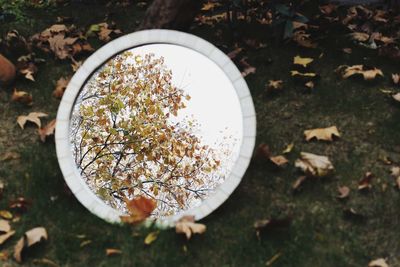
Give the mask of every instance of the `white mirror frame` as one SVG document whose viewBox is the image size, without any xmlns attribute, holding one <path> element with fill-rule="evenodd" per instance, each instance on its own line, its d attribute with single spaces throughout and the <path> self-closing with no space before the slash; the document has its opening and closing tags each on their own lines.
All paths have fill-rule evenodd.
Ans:
<svg viewBox="0 0 400 267">
<path fill-rule="evenodd" d="M 234 86 L 241 106 L 243 125 L 243 136 L 239 155 L 230 174 L 221 185 L 198 206 L 158 221 L 159 225 L 171 226 L 184 215 L 194 215 L 196 220 L 200 220 L 211 213 L 225 201 L 239 184 L 250 162 L 255 144 L 256 132 L 256 117 L 252 98 L 247 85 L 240 72 L 232 61 L 221 51 L 212 44 L 194 35 L 177 31 L 156 29 L 135 32 L 118 38 L 108 43 L 91 55 L 77 71 L 70 81 L 63 96 L 57 113 L 55 139 L 58 162 L 65 180 L 70 189 L 82 205 L 99 217 L 111 223 L 120 223 L 121 212 L 107 205 L 91 190 L 81 176 L 73 158 L 69 136 L 70 118 L 75 101 L 81 89 L 91 75 L 108 60 L 118 53 L 131 48 L 148 44 L 160 43 L 179 45 L 196 51 L 207 57 L 221 68 Z"/>
</svg>

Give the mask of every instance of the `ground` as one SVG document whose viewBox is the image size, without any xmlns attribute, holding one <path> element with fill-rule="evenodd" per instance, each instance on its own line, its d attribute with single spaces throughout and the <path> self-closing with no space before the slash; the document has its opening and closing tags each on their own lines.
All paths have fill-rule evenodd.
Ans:
<svg viewBox="0 0 400 267">
<path fill-rule="evenodd" d="M 44 144 L 39 141 L 34 126 L 21 130 L 16 123 L 16 116 L 33 111 L 42 111 L 50 114 L 49 119 L 55 118 L 59 101 L 51 96 L 56 81 L 63 75 L 73 74 L 68 62 L 56 60 L 50 54 L 42 54 L 47 62 L 39 66 L 36 82 L 20 79 L 14 86 L 32 93 L 34 101 L 32 108 L 10 101 L 11 89 L 0 91 L 0 153 L 13 150 L 21 155 L 20 159 L 0 162 L 0 177 L 6 183 L 0 208 L 6 210 L 9 200 L 22 196 L 32 201 L 32 205 L 19 221 L 12 224 L 17 232 L 13 238 L 2 245 L 0 249 L 12 252 L 12 247 L 24 232 L 36 226 L 45 226 L 50 237 L 47 241 L 29 250 L 24 256 L 23 266 L 38 266 L 34 259 L 46 258 L 62 266 L 262 266 L 275 255 L 279 256 L 271 266 L 367 266 L 370 261 L 377 258 L 386 258 L 390 266 L 400 266 L 400 249 L 399 214 L 400 192 L 394 186 L 394 180 L 389 173 L 390 167 L 381 160 L 388 156 L 395 164 L 400 162 L 399 122 L 400 104 L 379 89 L 397 90 L 391 84 L 389 75 L 399 71 L 398 64 L 377 56 L 375 51 L 356 46 L 332 34 L 318 49 L 303 49 L 291 43 L 276 42 L 267 32 L 255 27 L 249 32 L 239 27 L 236 31 L 258 37 L 268 45 L 264 49 L 247 49 L 248 62 L 257 68 L 256 73 L 246 77 L 255 105 L 257 117 L 257 144 L 266 143 L 275 154 L 280 154 L 287 144 L 294 143 L 294 149 L 288 156 L 290 163 L 284 169 L 278 169 L 264 159 L 253 159 L 239 186 L 224 204 L 200 222 L 207 225 L 207 232 L 188 241 L 173 230 L 162 231 L 156 241 L 148 247 L 142 243 L 149 230 L 108 224 L 87 211 L 66 189 L 56 158 L 54 141 L 50 139 Z M 133 32 L 145 10 L 135 5 L 124 7 L 116 5 L 106 8 L 101 5 L 87 4 L 77 1 L 72 4 L 48 9 L 33 9 L 27 13 L 31 19 L 27 22 L 16 21 L 3 24 L 0 29 L 2 33 L 15 28 L 26 37 L 43 30 L 56 22 L 56 16 L 71 16 L 79 28 L 104 21 L 106 13 L 112 13 L 110 17 L 124 33 Z M 300 174 L 292 164 L 302 151 L 328 156 L 335 167 L 335 173 L 329 177 L 309 180 L 296 193 L 291 186 Z M 314 57 L 313 69 L 321 76 L 313 90 L 309 91 L 289 77 L 293 59 L 297 55 Z M 369 64 L 381 69 L 386 76 L 377 81 L 367 82 L 360 79 L 342 79 L 333 71 L 341 64 Z M 233 38 L 227 25 L 223 24 L 212 28 L 208 26 L 194 27 L 190 31 L 229 52 Z M 303 130 L 336 125 L 342 136 L 333 142 L 304 141 Z M 283 218 L 288 216 L 292 218 L 291 226 L 263 233 L 258 239 L 252 224 L 258 219 Z M 265 85 L 269 79 L 283 79 L 284 89 L 280 94 L 265 94 Z M 357 192 L 358 181 L 368 170 L 375 175 L 371 190 Z M 337 199 L 337 186 L 346 185 L 351 188 L 350 198 L 342 201 Z M 123 254 L 112 257 L 105 256 L 105 248 L 119 248 Z M 361 216 L 346 216 L 344 209 L 355 209 Z M 11 257 L 0 266 L 19 266 Z M 353 53 L 349 55 L 340 50 L 347 46 L 353 47 Z M 86 240 L 92 241 L 83 248 L 79 245 Z M 97 48 L 101 43 L 92 43 Z"/>
</svg>

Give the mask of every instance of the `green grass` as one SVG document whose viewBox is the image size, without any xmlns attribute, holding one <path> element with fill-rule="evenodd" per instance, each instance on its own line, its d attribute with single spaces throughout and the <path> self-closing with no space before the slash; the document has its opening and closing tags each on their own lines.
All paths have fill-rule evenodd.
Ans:
<svg viewBox="0 0 400 267">
<path fill-rule="evenodd" d="M 152 246 L 145 246 L 142 241 L 150 229 L 138 229 L 107 224 L 90 213 L 69 194 L 58 166 L 53 141 L 41 144 L 33 126 L 22 131 L 15 122 L 17 116 L 32 111 L 43 111 L 50 114 L 49 120 L 55 117 L 59 101 L 50 96 L 56 80 L 62 76 L 71 73 L 68 63 L 56 60 L 50 55 L 42 54 L 47 62 L 40 66 L 36 82 L 18 80 L 15 87 L 32 92 L 35 102 L 32 108 L 9 102 L 10 90 L 0 90 L 0 151 L 18 151 L 22 159 L 0 162 L 0 176 L 7 184 L 0 205 L 0 209 L 7 208 L 8 201 L 22 195 L 32 201 L 31 208 L 13 226 L 17 231 L 16 235 L 0 248 L 12 252 L 12 246 L 25 231 L 36 226 L 44 226 L 48 230 L 49 240 L 26 252 L 23 266 L 35 266 L 33 259 L 48 258 L 62 266 L 260 266 L 278 253 L 282 253 L 272 266 L 282 267 L 297 266 L 335 267 L 340 266 L 366 266 L 370 260 L 381 257 L 387 258 L 390 266 L 400 266 L 400 234 L 398 227 L 400 220 L 400 192 L 393 187 L 394 180 L 389 174 L 390 166 L 385 165 L 378 159 L 388 155 L 394 162 L 400 163 L 400 105 L 378 90 L 382 88 L 392 88 L 389 81 L 390 73 L 398 72 L 398 66 L 377 56 L 374 52 L 338 40 L 333 36 L 325 42 L 321 49 L 305 50 L 291 44 L 277 44 L 266 29 L 241 25 L 237 30 L 245 38 L 258 35 L 268 46 L 256 51 L 249 48 L 246 52 L 250 63 L 257 67 L 257 73 L 246 78 L 254 100 L 257 114 L 257 143 L 268 143 L 275 154 L 279 154 L 288 143 L 295 142 L 295 147 L 288 157 L 291 163 L 284 170 L 278 170 L 263 160 L 253 160 L 240 185 L 227 201 L 213 213 L 200 222 L 207 224 L 207 232 L 188 241 L 172 230 L 162 231 Z M 14 22 L 2 25 L 1 32 L 16 28 L 27 37 L 55 23 L 57 16 L 73 16 L 75 26 L 84 27 L 103 21 L 107 13 L 125 33 L 133 32 L 144 11 L 134 5 L 127 7 L 76 4 L 55 8 L 49 14 L 43 9 L 35 9 L 29 13 L 31 24 Z M 307 181 L 299 192 L 293 193 L 291 187 L 299 174 L 292 164 L 301 151 L 329 156 L 335 167 L 335 174 L 330 177 Z M 312 92 L 307 91 L 290 77 L 293 56 L 298 55 L 315 57 L 312 69 L 321 76 Z M 333 71 L 340 64 L 370 64 L 382 69 L 386 77 L 376 82 L 368 83 L 358 79 L 340 80 Z M 232 47 L 234 38 L 225 23 L 215 29 L 205 26 L 192 28 L 192 32 L 222 47 L 225 52 L 230 51 L 222 45 Z M 256 219 L 283 217 L 289 215 L 294 218 L 290 228 L 265 233 L 258 240 L 252 227 Z M 342 134 L 341 138 L 331 143 L 312 141 L 304 142 L 303 130 L 336 125 Z M 363 193 L 356 191 L 358 181 L 368 170 L 375 174 L 372 191 Z M 270 79 L 284 79 L 284 91 L 276 95 L 268 95 L 264 93 L 265 83 Z M 352 190 L 349 200 L 341 201 L 336 199 L 338 185 L 348 185 Z M 343 209 L 352 207 L 365 216 L 364 220 L 348 219 L 343 214 Z M 123 251 L 122 255 L 111 257 L 105 255 L 105 248 L 117 248 Z M 348 46 L 353 47 L 353 55 L 343 54 L 340 49 Z M 0 262 L 1 266 L 18 266 L 11 258 L 5 262 Z M 92 240 L 90 244 L 81 249 L 80 245 L 83 240 Z M 223 39 L 213 33 L 221 30 Z M 86 235 L 81 240 L 77 235 Z M 99 48 L 100 42 L 93 44 Z"/>
</svg>

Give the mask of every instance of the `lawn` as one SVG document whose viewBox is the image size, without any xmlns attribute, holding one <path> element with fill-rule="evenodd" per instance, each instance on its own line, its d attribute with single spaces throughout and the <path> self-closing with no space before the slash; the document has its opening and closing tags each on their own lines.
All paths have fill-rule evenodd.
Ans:
<svg viewBox="0 0 400 267">
<path fill-rule="evenodd" d="M 283 42 L 273 37 L 273 32 L 262 25 L 239 22 L 234 27 L 223 21 L 212 25 L 198 25 L 194 23 L 189 32 L 208 40 L 227 53 L 233 50 L 235 43 L 244 48 L 243 53 L 256 72 L 245 77 L 255 104 L 257 119 L 257 146 L 262 143 L 268 144 L 273 154 L 279 155 L 289 143 L 294 143 L 294 148 L 287 156 L 289 163 L 285 168 L 278 168 L 264 158 L 254 158 L 240 184 L 224 204 L 200 222 L 207 226 L 207 232 L 188 240 L 182 235 L 177 235 L 173 229 L 161 231 L 156 241 L 147 247 L 143 242 L 145 235 L 154 230 L 108 224 L 90 213 L 68 191 L 58 165 L 53 137 L 42 143 L 36 133 L 37 129 L 31 125 L 22 130 L 16 123 L 17 116 L 39 110 L 49 114 L 48 122 L 56 116 L 59 100 L 51 96 L 57 80 L 61 77 L 73 74 L 69 60 L 56 60 L 52 54 L 37 52 L 47 62 L 39 64 L 35 82 L 19 78 L 13 87 L 30 92 L 33 96 L 32 107 L 10 101 L 12 88 L 0 89 L 0 156 L 10 151 L 18 153 L 21 158 L 0 161 L 0 177 L 5 186 L 0 205 L 0 209 L 8 209 L 9 202 L 21 196 L 31 201 L 31 205 L 12 226 L 16 231 L 15 235 L 0 247 L 10 255 L 9 259 L 0 260 L 0 266 L 51 266 L 42 259 L 47 259 L 61 266 L 264 266 L 272 257 L 276 259 L 269 265 L 278 267 L 291 266 L 367 266 L 372 259 L 385 258 L 391 267 L 400 266 L 400 193 L 390 172 L 391 167 L 400 165 L 400 104 L 383 92 L 400 90 L 393 85 L 389 75 L 399 72 L 399 63 L 381 56 L 374 50 L 363 47 L 344 37 L 341 30 L 333 30 L 320 41 L 317 49 L 302 48 L 292 42 Z M 134 3 L 127 6 L 98 4 L 74 1 L 69 4 L 24 10 L 24 19 L 1 22 L 0 34 L 15 29 L 23 36 L 28 37 L 49 27 L 57 22 L 57 17 L 72 17 L 76 27 L 88 28 L 93 24 L 112 20 L 123 33 L 134 32 L 146 9 Z M 329 156 L 336 170 L 330 177 L 307 179 L 297 191 L 292 186 L 301 173 L 293 166 L 301 151 Z M 13 246 L 24 232 L 36 226 L 44 226 L 48 232 L 48 240 L 24 251 L 24 262 L 18 265 L 12 257 Z M 310 70 L 320 75 L 313 90 L 306 87 L 290 75 L 295 55 L 314 58 Z M 334 71 L 339 65 L 353 65 L 357 64 L 373 66 L 382 70 L 385 76 L 368 82 L 359 77 L 343 79 Z M 339 129 L 341 136 L 332 142 L 320 141 L 305 141 L 303 130 L 327 127 L 334 125 Z M 291 217 L 291 226 L 274 228 L 257 236 L 253 225 L 256 220 L 286 218 Z M 366 172 L 372 172 L 374 176 L 369 190 L 357 191 L 359 181 Z M 283 80 L 282 92 L 265 93 L 265 85 L 269 80 Z M 338 186 L 344 185 L 352 189 L 347 199 L 338 199 Z M 259 50 L 243 44 L 244 40 L 255 39 L 266 44 Z M 119 248 L 123 254 L 109 257 L 105 254 L 107 248 Z M 98 48 L 104 43 L 92 37 L 89 41 L 93 47 Z M 341 50 L 346 47 L 353 48 L 350 55 Z"/>
</svg>

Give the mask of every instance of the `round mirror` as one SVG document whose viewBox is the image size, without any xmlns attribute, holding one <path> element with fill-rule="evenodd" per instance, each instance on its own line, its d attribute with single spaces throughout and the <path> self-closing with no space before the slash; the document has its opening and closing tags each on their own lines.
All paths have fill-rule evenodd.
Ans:
<svg viewBox="0 0 400 267">
<path fill-rule="evenodd" d="M 129 201 L 143 199 L 150 201 L 152 205 L 150 218 L 168 225 L 185 215 L 193 215 L 198 220 L 207 215 L 225 201 L 239 183 L 249 163 L 255 140 L 255 113 L 250 93 L 240 73 L 229 58 L 211 44 L 190 34 L 166 30 L 151 30 L 133 33 L 112 41 L 93 54 L 74 75 L 65 92 L 58 111 L 56 133 L 57 156 L 66 182 L 79 201 L 95 214 L 110 222 L 120 222 L 120 216 L 129 213 Z"/>
</svg>

